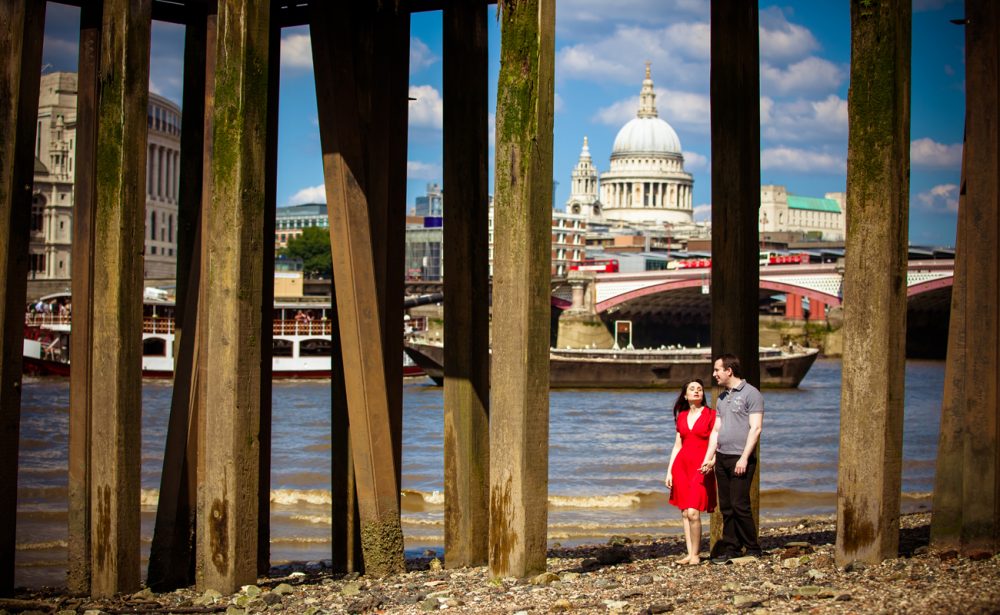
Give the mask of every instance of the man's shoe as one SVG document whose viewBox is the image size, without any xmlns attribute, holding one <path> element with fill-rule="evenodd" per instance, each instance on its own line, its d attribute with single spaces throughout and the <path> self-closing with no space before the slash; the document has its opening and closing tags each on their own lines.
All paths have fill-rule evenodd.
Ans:
<svg viewBox="0 0 1000 615">
<path fill-rule="evenodd" d="M 718 555 L 714 556 L 710 560 L 712 564 L 729 564 L 733 556 L 727 553 L 723 553 Z"/>
<path fill-rule="evenodd" d="M 763 557 L 763 551 L 761 550 L 746 550 L 745 555 L 750 557 L 759 558 Z"/>
</svg>

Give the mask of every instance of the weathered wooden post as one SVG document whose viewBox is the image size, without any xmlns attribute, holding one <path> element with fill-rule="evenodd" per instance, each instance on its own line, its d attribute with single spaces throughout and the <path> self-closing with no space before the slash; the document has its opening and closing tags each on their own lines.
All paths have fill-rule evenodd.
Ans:
<svg viewBox="0 0 1000 615">
<path fill-rule="evenodd" d="M 372 69 L 376 7 L 374 2 L 313 4 L 311 14 L 311 30 L 329 218 L 338 320 L 343 363 L 352 367 L 344 370 L 344 387 L 349 417 L 351 452 L 355 480 L 365 572 L 379 576 L 404 570 L 402 532 L 399 514 L 399 487 L 394 450 L 393 423 L 387 392 L 385 359 L 382 344 L 381 302 L 378 289 L 379 269 L 373 250 L 372 215 L 379 215 L 379 210 L 370 211 L 375 194 L 370 194 L 371 146 L 365 139 L 370 122 L 389 119 L 372 117 Z M 398 332 L 399 322 L 390 325 Z"/>
<path fill-rule="evenodd" d="M 94 219 L 96 214 L 96 173 L 98 68 L 100 60 L 103 7 L 101 3 L 93 2 L 81 6 L 77 105 L 76 160 L 74 198 L 71 286 L 73 302 L 73 343 L 70 348 L 70 359 L 73 367 L 70 377 L 69 457 L 68 470 L 68 558 L 67 583 L 70 592 L 78 594 L 90 593 L 90 489 L 91 387 L 93 383 L 91 375 L 93 328 Z"/>
<path fill-rule="evenodd" d="M 18 463 L 24 320 L 28 266 L 29 217 L 31 206 L 34 162 L 34 143 L 40 82 L 41 46 L 44 37 L 45 3 L 25 0 L 14 0 L 0 5 L 0 100 L 4 101 L 0 107 L 0 482 L 9 492 L 0 505 L 0 596 L 13 592 L 17 501 L 16 492 Z"/>
<path fill-rule="evenodd" d="M 446 316 L 444 330 L 444 439 L 445 559 L 447 567 L 476 566 L 487 563 L 489 524 L 489 317 L 487 129 L 488 86 L 486 2 L 451 2 L 444 8 L 443 77 L 444 117 L 444 182 L 449 197 L 444 213 L 444 307 Z"/>
<path fill-rule="evenodd" d="M 499 7 L 502 31 L 501 60 L 497 97 L 494 236 L 493 323 L 491 376 L 489 569 L 492 575 L 521 577 L 546 570 L 547 525 L 549 369 L 551 251 L 551 208 L 554 77 L 555 0 L 502 0 Z"/>
<path fill-rule="evenodd" d="M 849 139 L 847 181 L 847 234 L 844 291 L 845 314 L 838 489 L 836 560 L 839 566 L 855 561 L 874 562 L 897 555 L 901 475 L 906 306 L 910 100 L 911 0 L 888 0 L 876 3 L 851 3 L 852 46 L 849 103 Z"/>
<path fill-rule="evenodd" d="M 710 78 L 712 153 L 712 211 L 711 346 L 714 354 L 733 353 L 740 359 L 744 378 L 756 387 L 760 384 L 759 355 L 759 281 L 758 214 L 760 203 L 759 58 L 758 7 L 754 0 L 713 0 L 711 4 L 711 74 Z M 751 504 L 755 520 L 759 524 L 759 477 L 761 464 L 757 462 L 751 487 Z M 722 535 L 722 517 L 718 509 L 711 517 L 711 541 L 713 545 Z M 761 446 L 759 442 L 755 453 L 759 460 Z"/>
<path fill-rule="evenodd" d="M 141 425 L 141 351 L 143 272 L 144 237 L 148 88 L 151 11 L 151 0 L 104 0 L 97 96 L 96 194 L 92 233 L 94 258 L 92 306 L 92 348 L 90 371 L 90 529 L 91 595 L 106 596 L 136 589 L 140 583 L 139 554 L 140 431 Z"/>
<path fill-rule="evenodd" d="M 187 9 L 184 56 L 183 114 L 181 132 L 181 175 L 184 179 L 179 186 L 177 272 L 174 387 L 160 484 L 159 499 L 147 575 L 147 585 L 157 591 L 165 591 L 194 583 L 195 518 L 197 501 L 197 454 L 199 403 L 197 371 L 198 359 L 198 306 L 202 291 L 201 279 L 203 265 L 202 242 L 203 198 L 206 161 L 210 160 L 210 151 L 206 150 L 205 132 L 211 129 L 211 122 L 206 123 L 206 78 L 214 69 L 215 45 L 214 18 L 210 21 L 206 3 L 192 3 Z"/>
<path fill-rule="evenodd" d="M 199 586 L 229 593 L 257 578 L 261 352 L 262 250 L 273 250 L 273 237 L 263 237 L 265 150 L 267 120 L 268 56 L 270 5 L 246 0 L 221 0 L 218 4 L 217 47 L 214 94 L 214 130 L 212 160 L 212 196 L 208 218 L 207 315 L 212 325 L 208 329 L 205 434 L 213 440 L 204 446 L 204 477 L 199 493 Z"/>
<path fill-rule="evenodd" d="M 997 114 L 999 101 L 997 85 L 1000 74 L 1000 8 L 995 3 L 966 1 L 967 168 L 963 251 L 958 256 L 966 272 L 965 299 L 965 331 L 964 383 L 967 391 L 963 427 L 962 493 L 961 548 L 966 553 L 1000 551 L 1000 448 L 998 442 L 1000 391 L 997 377 L 1000 330 L 997 307 L 1000 284 L 1000 260 L 995 249 L 1000 233 L 1000 158 L 1000 125 Z"/>
<path fill-rule="evenodd" d="M 961 545 L 963 496 L 964 418 L 969 406 L 965 380 L 967 341 L 966 334 L 967 268 L 966 253 L 968 242 L 966 187 L 967 177 L 968 140 L 966 136 L 964 145 L 959 197 L 958 221 L 956 231 L 955 258 L 942 406 L 933 498 L 931 533 L 931 543 L 938 549 L 958 549 Z"/>
</svg>

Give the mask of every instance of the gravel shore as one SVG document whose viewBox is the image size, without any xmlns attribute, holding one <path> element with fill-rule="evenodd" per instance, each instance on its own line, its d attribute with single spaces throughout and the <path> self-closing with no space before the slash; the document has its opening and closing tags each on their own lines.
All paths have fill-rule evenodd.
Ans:
<svg viewBox="0 0 1000 615">
<path fill-rule="evenodd" d="M 833 517 L 816 517 L 760 531 L 764 557 L 719 565 L 678 566 L 673 561 L 685 554 L 682 536 L 650 539 L 612 538 L 607 544 L 550 549 L 547 572 L 532 579 L 491 579 L 485 567 L 443 571 L 439 561 L 430 557 L 408 560 L 408 573 L 383 579 L 329 573 L 321 561 L 273 567 L 272 575 L 230 597 L 187 589 L 157 595 L 148 590 L 111 600 L 95 601 L 68 597 L 58 590 L 22 591 L 14 599 L 0 600 L 0 613 L 48 613 L 97 615 L 102 613 L 221 613 L 243 615 L 268 612 L 313 615 L 328 613 L 423 613 L 440 610 L 458 613 L 704 613 L 1000 613 L 1000 556 L 984 553 L 961 556 L 954 552 L 928 549 L 930 514 L 921 513 L 902 516 L 899 557 L 874 566 L 852 565 L 840 570 L 833 562 L 835 527 Z"/>
</svg>

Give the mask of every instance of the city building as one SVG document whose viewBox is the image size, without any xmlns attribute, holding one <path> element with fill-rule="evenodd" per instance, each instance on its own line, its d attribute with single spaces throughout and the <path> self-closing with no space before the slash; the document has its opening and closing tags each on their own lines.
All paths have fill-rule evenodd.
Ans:
<svg viewBox="0 0 1000 615">
<path fill-rule="evenodd" d="M 275 250 L 287 247 L 289 241 L 302 234 L 303 229 L 310 227 L 328 228 L 328 222 L 327 205 L 323 203 L 310 203 L 277 208 L 275 230 Z"/>
<path fill-rule="evenodd" d="M 599 175 L 593 164 L 586 136 L 579 160 L 572 174 L 571 194 L 567 202 L 567 211 L 572 214 L 583 215 L 591 222 L 610 220 L 640 223 L 675 224 L 691 223 L 693 219 L 692 191 L 694 178 L 684 170 L 684 159 L 679 138 L 673 128 L 659 116 L 655 103 L 656 94 L 647 62 L 637 115 L 620 129 L 614 141 L 609 170 Z"/>
<path fill-rule="evenodd" d="M 41 77 L 35 148 L 35 156 L 29 250 L 30 260 L 29 276 L 36 279 L 68 279 L 72 274 L 71 250 L 74 186 L 76 134 L 77 74 L 70 72 L 53 72 Z M 146 190 L 144 275 L 148 278 L 167 278 L 175 275 L 178 194 L 180 175 L 180 108 L 167 99 L 151 93 L 149 97 Z"/>
<path fill-rule="evenodd" d="M 416 197 L 413 214 L 417 216 L 430 217 L 439 217 L 443 216 L 443 195 L 441 187 L 438 183 L 428 183 L 426 186 L 426 195 Z"/>
<path fill-rule="evenodd" d="M 551 275 L 559 277 L 565 276 L 573 265 L 584 260 L 586 248 L 587 220 L 585 215 L 554 211 L 552 215 L 551 252 Z M 494 203 L 491 195 L 489 206 L 489 268 L 491 277 L 493 273 L 494 251 Z"/>
<path fill-rule="evenodd" d="M 825 193 L 824 198 L 808 197 L 789 194 L 785 186 L 771 185 L 761 185 L 761 204 L 759 212 L 759 230 L 761 234 L 774 233 L 800 233 L 815 241 L 844 241 L 846 237 L 846 197 L 844 192 Z"/>
<path fill-rule="evenodd" d="M 440 223 L 440 218 L 426 218 L 433 221 L 434 226 L 408 226 L 405 231 L 405 275 L 407 280 L 423 280 L 438 281 L 442 279 L 443 271 L 443 229 Z"/>
</svg>

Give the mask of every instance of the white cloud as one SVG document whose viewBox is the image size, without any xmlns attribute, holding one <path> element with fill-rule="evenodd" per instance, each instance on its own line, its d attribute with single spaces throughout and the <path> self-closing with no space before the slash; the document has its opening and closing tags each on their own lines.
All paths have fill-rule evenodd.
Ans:
<svg viewBox="0 0 1000 615">
<path fill-rule="evenodd" d="M 788 22 L 783 11 L 777 7 L 770 7 L 759 12 L 759 42 L 761 58 L 770 63 L 784 63 L 805 57 L 819 49 L 819 44 L 811 31 L 802 26 Z"/>
<path fill-rule="evenodd" d="M 489 151 L 492 152 L 495 148 L 496 122 L 496 117 L 495 113 L 491 112 L 488 115 L 488 129 Z"/>
<path fill-rule="evenodd" d="M 804 95 L 836 91 L 847 77 L 847 69 L 822 58 L 811 56 L 782 68 L 765 63 L 761 66 L 761 92 L 768 95 L 777 94 L 781 95 L 794 94 Z"/>
<path fill-rule="evenodd" d="M 325 185 L 321 184 L 320 185 L 303 188 L 290 197 L 285 204 L 288 205 L 295 205 L 309 203 L 326 203 Z"/>
<path fill-rule="evenodd" d="M 554 113 L 558 113 L 564 110 L 565 104 L 563 99 L 558 92 L 555 92 L 554 95 L 553 107 Z"/>
<path fill-rule="evenodd" d="M 711 221 L 711 204 L 700 204 L 693 207 L 693 216 L 694 220 L 699 222 L 704 221 Z"/>
<path fill-rule="evenodd" d="M 606 28 L 609 21 L 628 22 L 640 24 L 666 24 L 680 16 L 693 16 L 707 20 L 709 16 L 709 3 L 702 0 L 616 0 L 612 3 L 605 0 L 559 0 L 556 15 L 559 36 L 583 37 Z"/>
<path fill-rule="evenodd" d="M 695 171 L 708 170 L 709 168 L 707 157 L 699 153 L 688 151 L 683 152 L 684 160 L 684 167 L 686 171 Z"/>
<path fill-rule="evenodd" d="M 306 34 L 289 34 L 282 37 L 281 42 L 280 58 L 282 66 L 292 68 L 307 68 L 312 66 L 312 61 L 311 40 L 310 36 L 307 32 Z"/>
<path fill-rule="evenodd" d="M 416 37 L 412 37 L 410 43 L 410 72 L 413 73 L 428 67 L 437 62 L 439 58 L 431 50 L 422 40 Z"/>
<path fill-rule="evenodd" d="M 921 210 L 941 213 L 948 212 L 957 212 L 959 200 L 959 187 L 955 184 L 945 184 L 935 186 L 926 192 L 920 193 L 915 196 L 917 202 Z"/>
<path fill-rule="evenodd" d="M 847 101 L 834 94 L 819 100 L 797 100 L 789 102 L 777 102 L 770 98 L 765 97 L 760 100 L 762 137 L 766 141 L 778 142 L 835 141 L 846 143 L 848 128 L 848 108 Z"/>
<path fill-rule="evenodd" d="M 443 125 L 443 102 L 439 93 L 432 85 L 409 86 L 409 97 L 415 99 L 409 102 L 409 125 L 417 127 L 441 129 Z"/>
<path fill-rule="evenodd" d="M 846 174 L 846 159 L 841 155 L 798 148 L 781 147 L 762 149 L 761 156 L 761 170 L 768 170 L 772 169 L 793 172 Z"/>
<path fill-rule="evenodd" d="M 710 126 L 709 97 L 701 94 L 656 88 L 656 104 L 659 116 L 673 126 L 701 133 L 706 135 Z M 609 106 L 598 109 L 592 118 L 595 122 L 615 127 L 619 127 L 635 117 L 639 106 L 639 95 L 615 102 Z"/>
<path fill-rule="evenodd" d="M 655 28 L 619 25 L 613 33 L 602 38 L 563 47 L 557 51 L 556 74 L 558 79 L 574 79 L 606 85 L 608 82 L 634 84 L 638 93 L 644 69 L 643 62 L 649 60 L 652 65 L 652 78 L 656 81 L 681 87 L 704 86 L 708 84 L 710 48 L 710 31 L 708 22 L 674 23 L 664 28 Z"/>
<path fill-rule="evenodd" d="M 928 137 L 911 141 L 910 159 L 911 158 L 911 167 L 945 169 L 960 168 L 962 159 L 963 145 L 959 143 L 949 145 L 938 143 Z"/>
<path fill-rule="evenodd" d="M 442 177 L 442 170 L 438 164 L 407 160 L 407 179 L 415 179 L 438 180 Z"/>
</svg>

